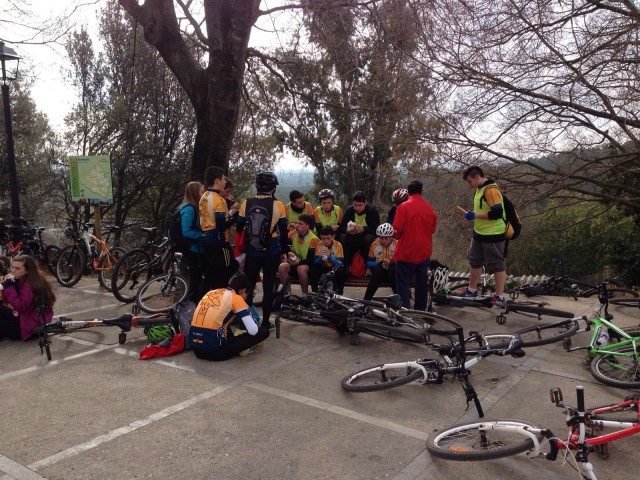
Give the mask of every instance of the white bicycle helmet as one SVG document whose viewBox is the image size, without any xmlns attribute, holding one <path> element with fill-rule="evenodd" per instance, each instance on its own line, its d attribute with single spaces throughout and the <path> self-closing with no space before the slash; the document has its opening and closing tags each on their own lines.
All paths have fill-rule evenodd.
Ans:
<svg viewBox="0 0 640 480">
<path fill-rule="evenodd" d="M 390 223 L 383 223 L 378 226 L 376 230 L 376 235 L 382 237 L 389 237 L 393 236 L 394 232 L 393 227 Z"/>
<path fill-rule="evenodd" d="M 434 293 L 437 293 L 443 290 L 448 282 L 448 269 L 440 267 L 432 271 L 432 288 Z"/>
<path fill-rule="evenodd" d="M 404 188 L 400 188 L 400 189 L 395 190 L 392 195 L 392 202 L 396 205 L 398 205 L 402 203 L 407 200 L 408 200 L 409 196 L 408 190 Z"/>
<path fill-rule="evenodd" d="M 333 191 L 329 189 L 325 188 L 325 189 L 320 190 L 319 195 L 318 195 L 320 200 L 327 198 L 330 198 L 335 199 L 335 196 Z"/>
</svg>

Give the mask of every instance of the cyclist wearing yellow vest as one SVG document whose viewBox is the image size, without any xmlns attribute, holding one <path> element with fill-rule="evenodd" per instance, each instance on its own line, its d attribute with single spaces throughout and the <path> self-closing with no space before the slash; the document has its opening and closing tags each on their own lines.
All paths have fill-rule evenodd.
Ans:
<svg viewBox="0 0 640 480">
<path fill-rule="evenodd" d="M 506 261 L 504 255 L 506 223 L 504 219 L 504 208 L 502 194 L 494 181 L 485 178 L 483 170 L 478 166 L 474 165 L 466 169 L 463 174 L 463 178 L 471 188 L 475 189 L 473 210 L 465 213 L 465 219 L 473 221 L 474 231 L 467 257 L 469 261 L 471 270 L 469 287 L 464 296 L 471 297 L 477 296 L 476 287 L 480 281 L 483 265 L 487 272 L 494 275 L 496 286 L 496 297 L 499 302 L 504 302 L 504 288 L 506 280 Z"/>
<path fill-rule="evenodd" d="M 285 205 L 285 211 L 287 219 L 287 227 L 290 232 L 296 230 L 298 220 L 301 215 L 305 214 L 313 216 L 314 213 L 313 208 L 310 202 L 305 201 L 304 196 L 299 190 L 292 190 L 289 195 L 290 203 Z"/>
<path fill-rule="evenodd" d="M 311 231 L 315 223 L 313 215 L 303 214 L 300 215 L 296 224 L 296 232 L 291 237 L 292 244 L 289 252 L 287 256 L 287 261 L 280 264 L 278 274 L 281 282 L 290 274 L 294 277 L 298 278 L 302 292 L 303 299 L 306 299 L 308 293 L 309 279 L 309 271 L 314 262 L 315 250 L 319 243 L 319 238 Z"/>
<path fill-rule="evenodd" d="M 314 210 L 314 214 L 316 226 L 316 235 L 320 236 L 321 229 L 328 226 L 332 228 L 336 233 L 343 218 L 343 212 L 341 208 L 334 204 L 335 200 L 335 196 L 332 190 L 326 188 L 319 191 L 319 195 L 320 205 Z"/>
</svg>

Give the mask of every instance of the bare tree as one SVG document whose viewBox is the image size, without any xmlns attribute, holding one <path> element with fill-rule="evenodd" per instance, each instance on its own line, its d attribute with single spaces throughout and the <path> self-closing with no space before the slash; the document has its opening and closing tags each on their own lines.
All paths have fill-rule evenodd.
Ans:
<svg viewBox="0 0 640 480">
<path fill-rule="evenodd" d="M 640 170 L 640 131 L 639 44 L 639 12 L 634 3 L 611 0 L 568 0 L 546 1 L 514 0 L 481 0 L 470 2 L 459 0 L 411 0 L 411 5 L 422 26 L 423 55 L 414 57 L 419 65 L 439 80 L 439 90 L 445 94 L 436 113 L 446 127 L 437 136 L 425 137 L 423 141 L 440 143 L 447 151 L 446 161 L 454 160 L 463 165 L 475 162 L 493 162 L 499 167 L 497 173 L 522 188 L 528 187 L 539 196 L 560 195 L 569 200 L 589 199 L 616 203 L 636 212 L 640 210 L 640 182 L 623 180 L 635 178 Z"/>
</svg>

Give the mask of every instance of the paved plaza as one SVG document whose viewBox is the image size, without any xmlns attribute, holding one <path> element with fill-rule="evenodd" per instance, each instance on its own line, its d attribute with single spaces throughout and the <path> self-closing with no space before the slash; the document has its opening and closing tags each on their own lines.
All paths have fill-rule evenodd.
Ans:
<svg viewBox="0 0 640 480">
<path fill-rule="evenodd" d="M 379 362 L 435 357 L 426 347 L 390 342 L 362 335 L 358 347 L 328 328 L 303 326 L 284 320 L 280 340 L 271 335 L 261 353 L 220 363 L 201 361 L 189 352 L 162 359 L 139 361 L 138 352 L 146 345 L 142 329 L 132 329 L 125 344 L 120 346 L 116 328 L 96 328 L 52 338 L 52 362 L 41 356 L 37 341 L 27 343 L 0 341 L 0 480 L 71 479 L 388 479 L 392 480 L 532 478 L 575 479 L 579 477 L 569 465 L 520 457 L 476 463 L 458 463 L 431 458 L 425 449 L 425 439 L 435 429 L 478 417 L 473 406 L 465 412 L 466 402 L 459 383 L 425 386 L 413 384 L 378 393 L 350 394 L 341 389 L 340 380 L 348 373 Z M 622 399 L 628 392 L 598 384 L 583 363 L 584 352 L 565 353 L 560 344 L 527 349 L 523 359 L 490 357 L 473 368 L 471 379 L 479 394 L 487 418 L 514 418 L 551 428 L 559 436 L 565 433 L 563 412 L 549 402 L 549 387 L 561 387 L 566 398 L 574 403 L 576 385 L 585 385 L 588 407 Z M 96 279 L 85 278 L 73 289 L 58 288 L 59 299 L 55 313 L 78 319 L 116 316 L 131 309 L 100 288 Z M 508 332 L 533 324 L 537 319 L 510 313 L 506 325 L 495 323 L 495 311 L 484 309 L 440 307 L 436 311 L 461 323 L 466 329 L 491 333 Z M 629 479 L 637 476 L 635 454 L 640 444 L 637 436 L 611 444 L 609 460 L 590 455 L 598 479 Z M 553 307 L 591 316 L 598 300 L 540 297 Z M 616 323 L 623 326 L 638 325 L 638 309 L 611 307 Z M 346 289 L 345 294 L 363 296 L 364 289 Z M 585 333 L 574 337 L 574 346 L 585 342 Z"/>
</svg>

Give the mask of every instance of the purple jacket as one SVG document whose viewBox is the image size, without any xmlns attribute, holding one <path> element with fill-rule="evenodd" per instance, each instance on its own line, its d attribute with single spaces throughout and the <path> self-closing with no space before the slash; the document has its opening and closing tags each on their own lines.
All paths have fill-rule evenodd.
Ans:
<svg viewBox="0 0 640 480">
<path fill-rule="evenodd" d="M 22 342 L 31 338 L 33 329 L 41 325 L 41 321 L 38 317 L 35 306 L 33 292 L 27 282 L 24 282 L 19 285 L 19 288 L 14 284 L 4 288 L 3 292 L 3 300 L 9 303 L 19 315 Z M 51 308 L 48 308 L 45 313 L 46 322 L 51 323 L 53 316 L 53 312 Z"/>
</svg>

